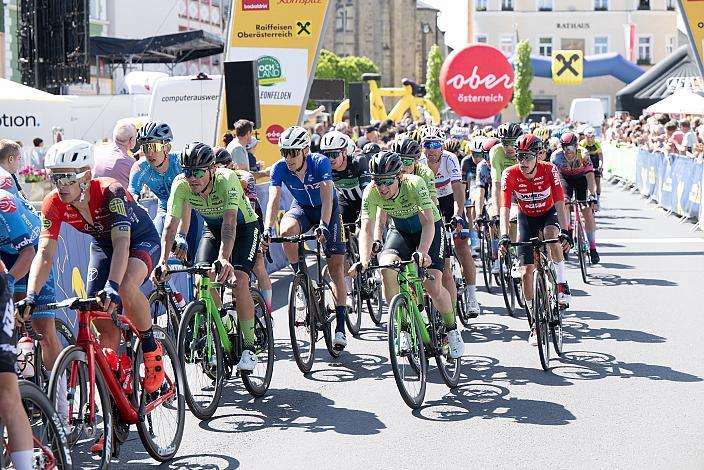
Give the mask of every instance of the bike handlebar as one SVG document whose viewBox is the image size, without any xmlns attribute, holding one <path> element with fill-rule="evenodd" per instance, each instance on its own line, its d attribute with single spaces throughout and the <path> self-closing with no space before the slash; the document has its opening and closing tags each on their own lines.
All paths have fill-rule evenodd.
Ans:
<svg viewBox="0 0 704 470">
<path fill-rule="evenodd" d="M 409 260 L 402 260 L 396 261 L 392 263 L 384 265 L 370 265 L 366 270 L 387 269 L 393 269 L 397 270 L 402 268 L 407 265 L 412 264 L 416 264 L 418 267 L 419 277 L 423 280 L 435 280 L 435 277 L 431 274 L 427 272 L 427 268 L 420 267 L 419 260 L 416 253 L 413 254 L 413 259 Z M 358 265 L 358 270 L 362 268 Z"/>
<path fill-rule="evenodd" d="M 553 243 L 562 243 L 562 240 L 558 238 L 544 240 L 540 240 L 539 238 L 535 237 L 526 242 L 510 242 L 510 246 L 523 247 L 541 247 L 548 244 Z"/>
</svg>

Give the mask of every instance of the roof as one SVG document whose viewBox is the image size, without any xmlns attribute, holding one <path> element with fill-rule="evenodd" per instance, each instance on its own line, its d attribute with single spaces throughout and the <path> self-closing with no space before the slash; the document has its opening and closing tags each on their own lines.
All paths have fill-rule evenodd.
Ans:
<svg viewBox="0 0 704 470">
<path fill-rule="evenodd" d="M 9 100 L 15 101 L 56 102 L 71 102 L 66 97 L 54 95 L 31 87 L 2 78 L 0 78 L 0 100 L 6 101 Z"/>
<path fill-rule="evenodd" d="M 90 56 L 100 56 L 105 63 L 178 63 L 186 61 L 219 54 L 224 51 L 224 43 L 222 38 L 210 33 L 201 30 L 197 30 L 140 39 L 127 39 L 97 36 L 90 37 Z"/>
<path fill-rule="evenodd" d="M 437 11 L 440 11 L 440 9 L 421 0 L 417 0 L 416 5 L 417 9 L 425 9 Z"/>
</svg>

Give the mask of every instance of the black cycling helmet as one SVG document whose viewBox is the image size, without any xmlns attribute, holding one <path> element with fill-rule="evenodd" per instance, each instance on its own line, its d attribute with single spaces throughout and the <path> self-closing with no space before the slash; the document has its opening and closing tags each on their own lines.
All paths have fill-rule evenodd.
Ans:
<svg viewBox="0 0 704 470">
<path fill-rule="evenodd" d="M 400 157 L 398 153 L 391 151 L 382 151 L 373 156 L 369 166 L 370 167 L 370 171 L 373 177 L 389 177 L 398 175 L 401 171 L 403 165 Z"/>
<path fill-rule="evenodd" d="M 232 157 L 230 153 L 226 149 L 222 147 L 214 147 L 213 150 L 215 157 L 214 163 L 219 164 L 225 165 L 229 165 L 232 161 Z"/>
<path fill-rule="evenodd" d="M 450 152 L 458 156 L 462 153 L 461 150 L 461 141 L 457 139 L 451 138 L 445 140 L 442 146 L 443 150 Z"/>
<path fill-rule="evenodd" d="M 515 140 L 524 133 L 519 124 L 510 122 L 509 122 L 501 125 L 497 130 L 497 137 L 501 140 Z"/>
<path fill-rule="evenodd" d="M 215 155 L 212 148 L 208 145 L 200 142 L 194 142 L 189 144 L 186 144 L 180 156 L 182 166 L 185 168 L 209 168 L 215 161 Z"/>
<path fill-rule="evenodd" d="M 533 134 L 524 134 L 519 137 L 516 141 L 515 145 L 516 151 L 521 153 L 528 152 L 537 153 L 543 149 L 542 140 L 537 136 Z"/>
<path fill-rule="evenodd" d="M 563 134 L 562 134 L 560 138 L 560 143 L 563 147 L 568 146 L 577 146 L 578 144 L 578 138 L 576 134 L 572 132 L 567 132 Z"/>
<path fill-rule="evenodd" d="M 137 141 L 140 145 L 145 143 L 158 142 L 171 142 L 173 139 L 172 131 L 169 125 L 163 122 L 157 121 L 149 121 L 142 126 L 138 132 Z"/>
<path fill-rule="evenodd" d="M 409 138 L 404 138 L 394 142 L 392 149 L 392 151 L 403 157 L 420 158 L 421 154 L 421 149 L 420 145 L 416 140 Z"/>
<path fill-rule="evenodd" d="M 381 151 L 381 148 L 377 143 L 369 142 L 365 144 L 362 150 L 362 153 L 366 155 L 372 155 L 377 153 Z"/>
</svg>

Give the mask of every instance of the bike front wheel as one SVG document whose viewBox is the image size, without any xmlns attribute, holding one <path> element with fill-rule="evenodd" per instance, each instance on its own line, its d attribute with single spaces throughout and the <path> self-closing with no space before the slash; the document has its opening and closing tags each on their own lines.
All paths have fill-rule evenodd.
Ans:
<svg viewBox="0 0 704 470">
<path fill-rule="evenodd" d="M 293 355 L 299 369 L 304 373 L 310 372 L 315 358 L 315 345 L 317 338 L 316 324 L 313 320 L 313 306 L 311 305 L 308 290 L 307 279 L 304 274 L 300 273 L 295 276 L 291 286 L 288 317 L 289 317 L 289 328 Z"/>
<path fill-rule="evenodd" d="M 534 274 L 534 292 L 533 309 L 534 321 L 533 325 L 535 332 L 538 345 L 539 356 L 542 367 L 545 371 L 549 370 L 550 352 L 550 340 L 548 330 L 548 314 L 547 309 L 550 309 L 547 299 L 547 293 L 543 275 L 536 271 Z"/>
<path fill-rule="evenodd" d="M 515 307 L 516 301 L 513 283 L 513 279 L 511 275 L 511 266 L 510 255 L 508 254 L 499 258 L 500 268 L 499 277 L 503 296 L 508 315 L 510 316 L 514 316 Z"/>
<path fill-rule="evenodd" d="M 482 267 L 482 271 L 486 290 L 488 293 L 492 293 L 493 281 L 493 277 L 491 273 L 492 265 L 492 254 L 493 249 L 491 245 L 491 240 L 488 229 L 485 226 L 482 230 L 482 236 L 480 240 L 480 256 Z"/>
<path fill-rule="evenodd" d="M 180 312 L 176 311 L 172 303 L 165 292 L 155 289 L 147 297 L 149 302 L 150 314 L 153 324 L 157 325 L 165 330 L 171 339 L 176 343 L 180 320 Z"/>
<path fill-rule="evenodd" d="M 587 258 L 589 255 L 588 245 L 588 241 L 583 227 L 581 223 L 578 223 L 577 226 L 576 235 L 577 253 L 579 261 L 581 276 L 584 283 L 588 284 Z"/>
<path fill-rule="evenodd" d="M 257 289 L 249 288 L 254 302 L 255 353 L 257 356 L 257 365 L 253 371 L 242 374 L 242 379 L 245 387 L 252 396 L 256 398 L 264 395 L 269 387 L 273 373 L 274 363 L 274 345 L 273 330 L 271 322 L 271 317 L 268 311 L 267 305 L 261 293 Z"/>
<path fill-rule="evenodd" d="M 461 371 L 461 358 L 454 359 L 449 356 L 449 348 L 445 347 L 445 340 L 447 336 L 447 331 L 440 314 L 434 306 L 431 300 L 429 301 L 426 308 L 430 313 L 429 317 L 432 321 L 430 334 L 435 343 L 436 353 L 436 363 L 441 376 L 444 383 L 451 389 L 457 387 L 460 379 Z"/>
<path fill-rule="evenodd" d="M 382 287 L 381 282 L 380 274 L 378 270 L 374 270 L 373 272 L 369 273 L 366 279 L 369 294 L 366 301 L 368 310 L 371 318 L 375 325 L 379 325 L 382 323 L 383 305 Z"/>
</svg>

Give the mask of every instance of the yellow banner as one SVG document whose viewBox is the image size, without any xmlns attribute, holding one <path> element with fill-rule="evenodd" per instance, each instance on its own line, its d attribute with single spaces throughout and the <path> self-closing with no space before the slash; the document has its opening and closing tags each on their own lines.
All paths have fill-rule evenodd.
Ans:
<svg viewBox="0 0 704 470">
<path fill-rule="evenodd" d="M 704 0 L 679 0 L 680 7 L 680 11 L 683 16 L 684 22 L 687 26 L 688 34 L 693 51 L 696 51 L 696 58 L 700 73 L 704 77 Z"/>
<path fill-rule="evenodd" d="M 552 78 L 553 84 L 560 84 L 577 85 L 582 83 L 583 79 L 583 52 L 580 50 L 557 50 L 552 52 L 552 61 L 551 66 Z"/>
<path fill-rule="evenodd" d="M 270 165 L 279 159 L 278 140 L 280 133 L 286 128 L 301 122 L 326 24 L 330 2 L 326 0 L 234 0 L 231 16 L 226 61 L 256 60 L 258 71 L 261 127 L 255 131 L 255 137 L 260 140 L 255 153 L 256 158 Z M 223 98 L 220 108 L 218 128 L 220 132 L 218 138 L 235 123 L 226 123 L 227 115 L 223 90 Z"/>
</svg>

